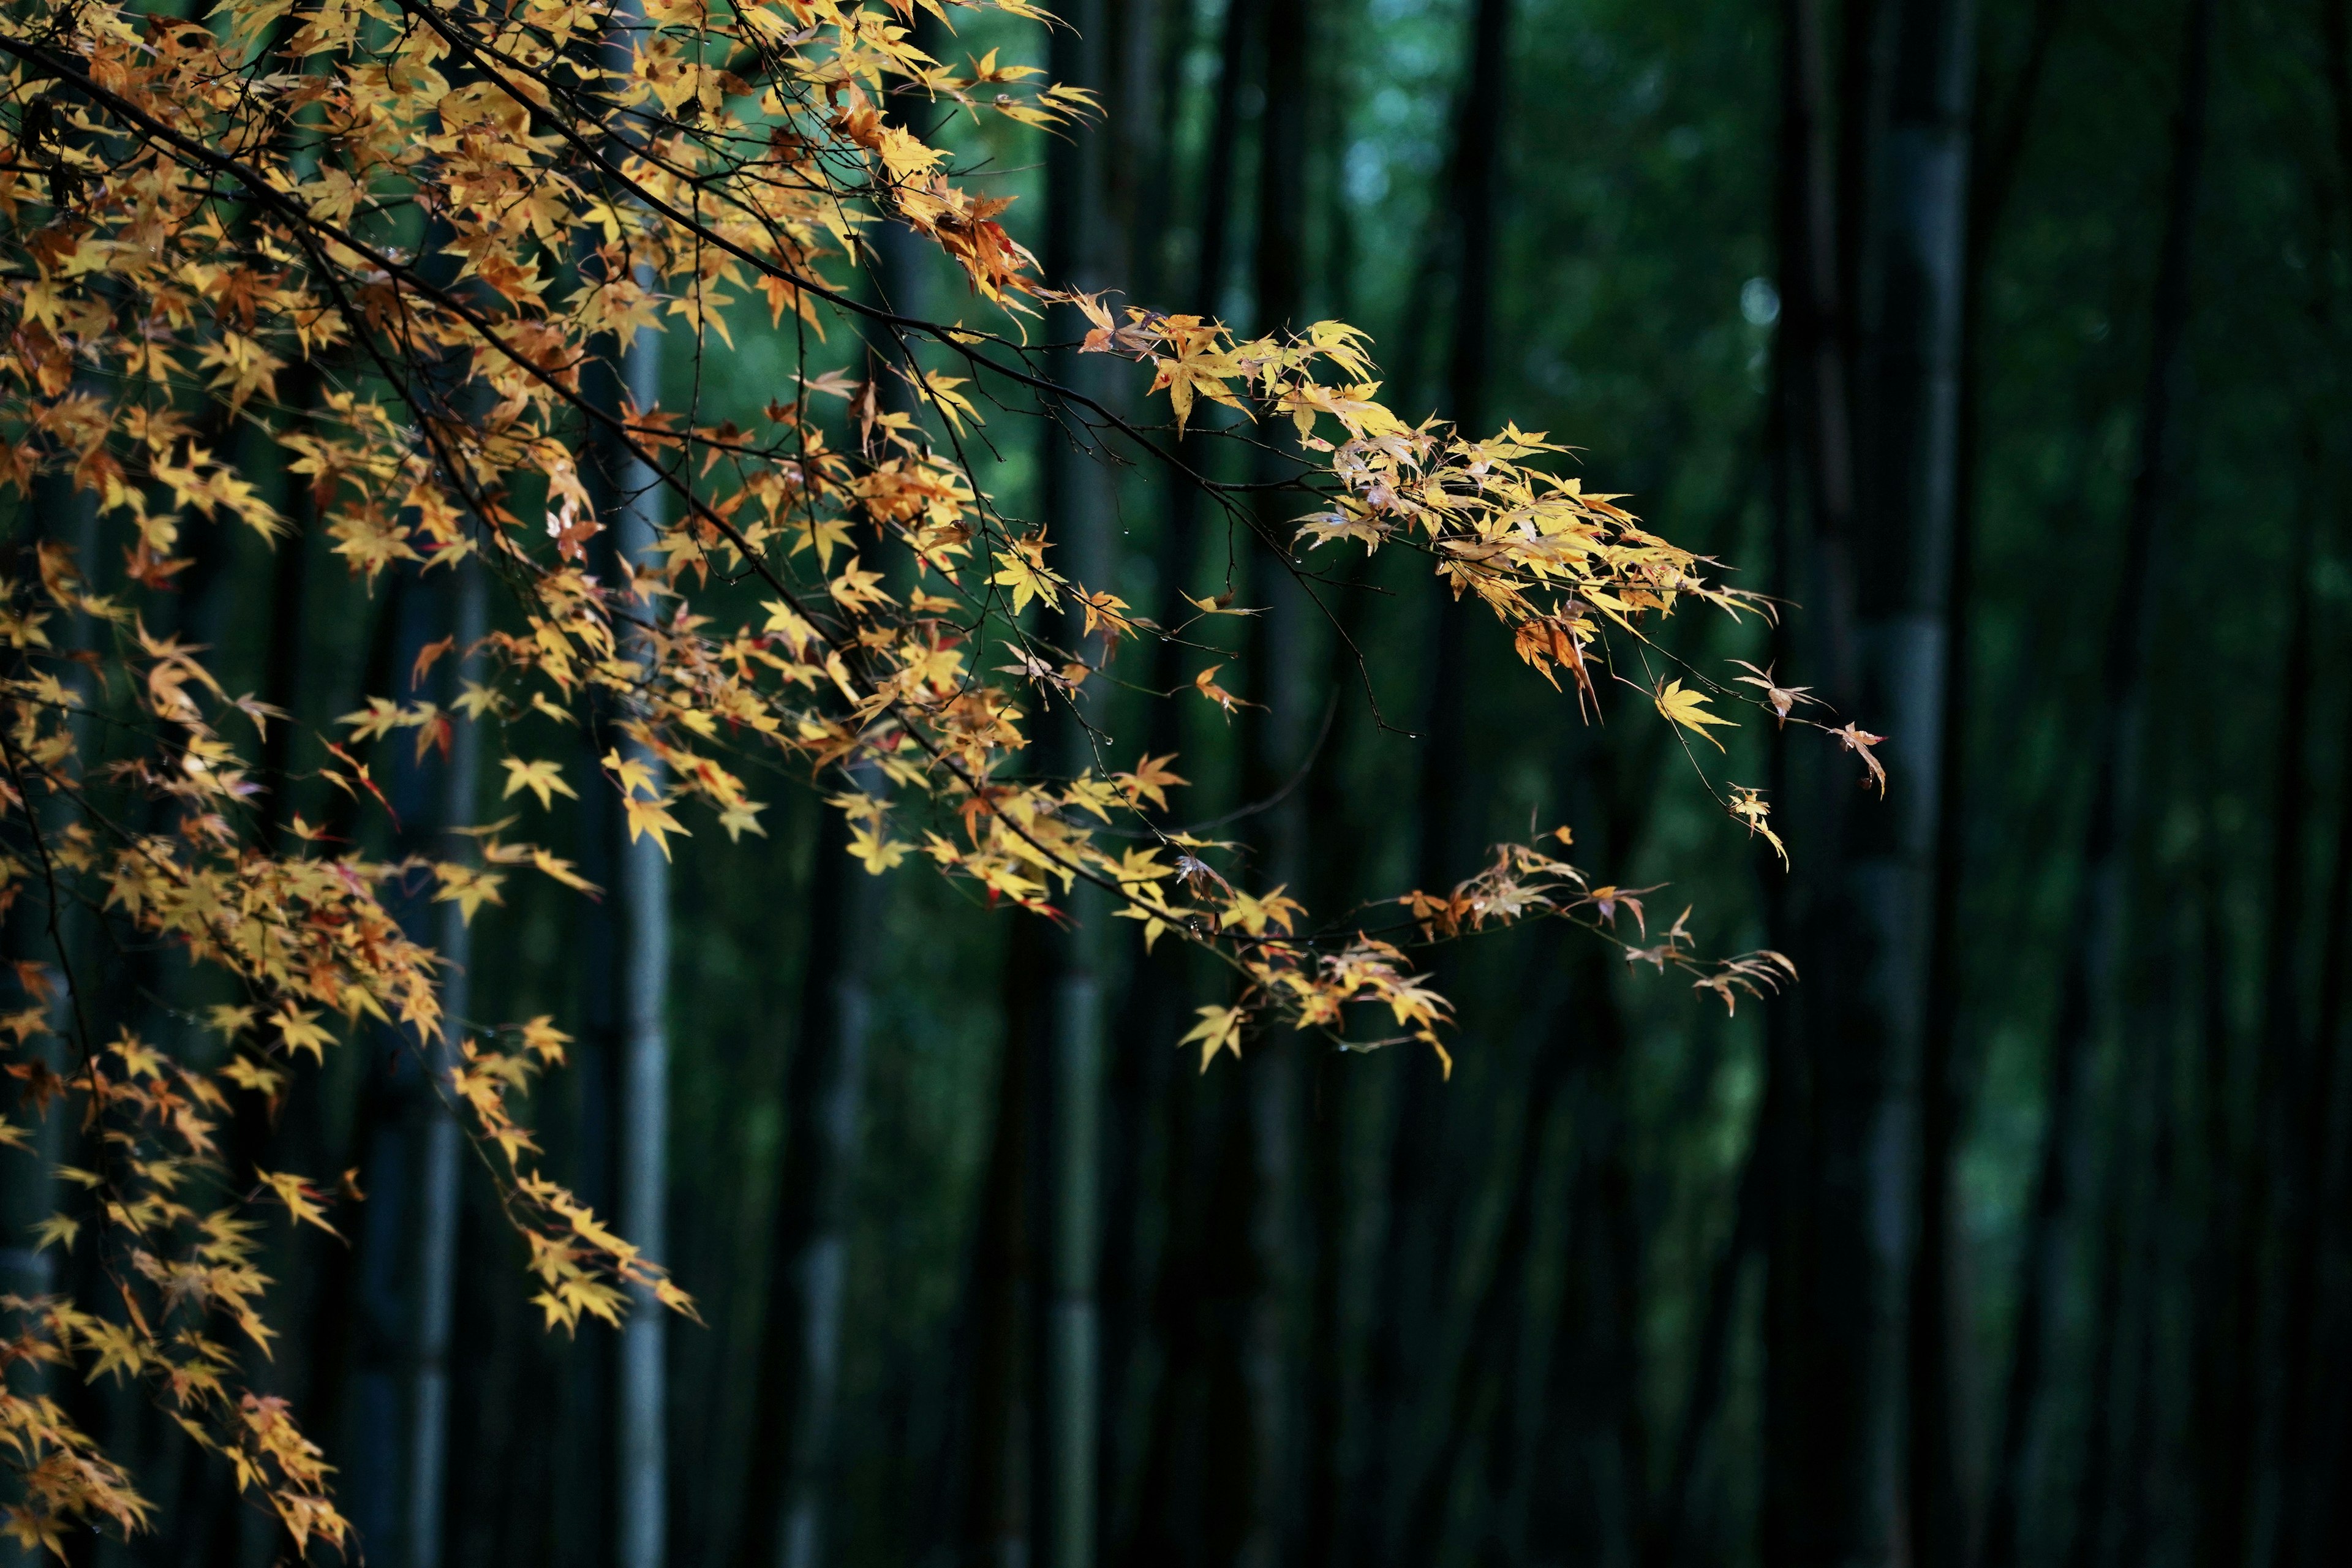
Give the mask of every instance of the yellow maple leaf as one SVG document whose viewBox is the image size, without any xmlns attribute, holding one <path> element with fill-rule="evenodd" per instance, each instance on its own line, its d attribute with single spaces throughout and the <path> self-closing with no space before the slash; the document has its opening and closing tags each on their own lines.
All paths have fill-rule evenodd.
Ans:
<svg viewBox="0 0 2352 1568">
<path fill-rule="evenodd" d="M 881 132 L 878 149 L 891 181 L 898 184 L 919 178 L 946 156 L 899 127 L 888 126 Z"/>
<path fill-rule="evenodd" d="M 1706 726 L 1737 727 L 1736 722 L 1711 712 L 1706 709 L 1706 697 L 1702 693 L 1684 687 L 1677 678 L 1654 691 L 1654 701 L 1659 712 L 1667 719 L 1717 745 L 1719 751 L 1725 750 L 1720 742 L 1706 732 Z"/>
<path fill-rule="evenodd" d="M 640 790 L 648 795 L 658 795 L 652 767 L 643 760 L 625 756 L 615 748 L 608 751 L 600 764 L 613 774 L 625 795 L 633 795 Z"/>
<path fill-rule="evenodd" d="M 224 1004 L 212 1005 L 205 1014 L 208 1026 L 226 1038 L 232 1038 L 239 1033 L 251 1028 L 256 1019 L 256 1008 Z"/>
<path fill-rule="evenodd" d="M 577 873 L 572 862 L 561 858 L 543 848 L 534 847 L 530 852 L 530 860 L 534 867 L 544 874 L 568 887 L 594 898 L 602 894 L 602 889 Z"/>
<path fill-rule="evenodd" d="M 1303 906 L 1286 896 L 1285 888 L 1277 887 L 1261 898 L 1237 892 L 1233 896 L 1224 921 L 1227 927 L 1238 927 L 1253 936 L 1263 935 L 1270 924 L 1277 931 L 1286 933 L 1292 930 L 1293 916 L 1305 914 Z"/>
<path fill-rule="evenodd" d="M 456 864 L 442 863 L 435 866 L 434 872 L 441 885 L 434 895 L 434 901 L 458 903 L 462 924 L 469 925 L 482 903 L 504 904 L 497 889 L 505 879 L 502 874 L 479 870 Z"/>
<path fill-rule="evenodd" d="M 698 1323 L 702 1321 L 694 1299 L 665 1276 L 654 1281 L 653 1289 L 656 1301 L 669 1310 L 679 1313 Z"/>
<path fill-rule="evenodd" d="M 877 876 L 899 864 L 912 849 L 908 845 L 882 837 L 872 827 L 861 826 L 854 830 L 848 847 L 848 852 L 861 862 L 869 874 Z"/>
<path fill-rule="evenodd" d="M 936 372 L 926 371 L 922 379 L 923 388 L 929 395 L 933 404 L 950 424 L 960 437 L 964 432 L 961 416 L 971 418 L 974 423 L 984 423 L 970 398 L 954 389 L 966 384 L 967 378 L 947 376 Z"/>
<path fill-rule="evenodd" d="M 121 1060 L 125 1070 L 133 1079 L 161 1077 L 167 1063 L 162 1054 L 140 1040 L 126 1028 L 120 1038 L 107 1048 Z"/>
<path fill-rule="evenodd" d="M 1058 589 L 1065 580 L 1044 564 L 1044 552 L 1048 544 L 1041 536 L 1014 540 L 1010 550 L 997 555 L 998 570 L 989 580 L 992 584 L 1011 587 L 1013 595 L 1013 613 L 1019 615 L 1034 598 L 1042 598 L 1049 608 L 1058 608 Z"/>
<path fill-rule="evenodd" d="M 335 1042 L 332 1034 L 313 1022 L 320 1016 L 316 1010 L 304 1010 L 287 1003 L 268 1020 L 278 1027 L 281 1038 L 289 1051 L 308 1049 L 316 1060 L 323 1065 L 323 1049 Z"/>
<path fill-rule="evenodd" d="M 509 798 L 528 788 L 539 801 L 543 809 L 551 808 L 552 795 L 560 794 L 568 798 L 578 799 L 577 793 L 562 779 L 559 763 L 549 760 L 525 761 L 510 757 L 501 761 L 509 776 L 500 798 Z"/>
<path fill-rule="evenodd" d="M 765 804 L 745 800 L 735 803 L 722 811 L 719 818 L 719 824 L 728 833 L 731 842 L 740 842 L 740 833 L 747 830 L 765 838 L 767 833 L 757 819 L 757 814 L 766 808 Z"/>
<path fill-rule="evenodd" d="M 632 797 L 624 802 L 631 842 L 635 843 L 643 835 L 650 833 L 667 859 L 671 858 L 666 836 L 673 832 L 686 837 L 686 831 L 659 797 L 643 800 Z"/>
<path fill-rule="evenodd" d="M 562 1065 L 565 1060 L 564 1047 L 573 1038 L 555 1026 L 551 1016 L 541 1014 L 520 1026 L 522 1045 L 549 1065 Z"/>
<path fill-rule="evenodd" d="M 1197 597 L 1180 590 L 1180 596 L 1202 613 L 1210 616 L 1256 616 L 1265 613 L 1262 608 L 1232 608 L 1233 593 L 1230 589 L 1213 597 Z"/>
<path fill-rule="evenodd" d="M 288 1209 L 295 1222 L 310 1224 L 340 1238 L 340 1234 L 328 1220 L 319 1200 L 322 1195 L 304 1179 L 296 1174 L 256 1169 L 255 1175 Z"/>
<path fill-rule="evenodd" d="M 1202 1005 L 1195 1010 L 1200 1022 L 1179 1042 L 1179 1047 L 1198 1042 L 1202 1047 L 1201 1070 L 1204 1073 L 1220 1050 L 1230 1050 L 1238 1061 L 1241 1056 L 1240 1043 L 1242 1027 L 1246 1016 L 1244 1009 L 1233 1006 Z"/>
<path fill-rule="evenodd" d="M 240 1056 L 231 1059 L 219 1069 L 222 1075 L 241 1088 L 273 1098 L 287 1079 L 287 1074 L 247 1057 Z"/>
<path fill-rule="evenodd" d="M 1788 852 L 1781 839 L 1769 825 L 1769 806 L 1762 798 L 1761 792 L 1752 787 L 1733 785 L 1730 810 L 1736 817 L 1747 823 L 1751 832 L 1762 836 L 1778 854 L 1785 868 L 1790 865 Z"/>
<path fill-rule="evenodd" d="M 1108 808 L 1120 802 L 1122 791 L 1116 783 L 1095 774 L 1090 770 L 1071 783 L 1065 795 L 1066 805 L 1092 813 L 1106 824 L 1111 820 Z"/>
</svg>

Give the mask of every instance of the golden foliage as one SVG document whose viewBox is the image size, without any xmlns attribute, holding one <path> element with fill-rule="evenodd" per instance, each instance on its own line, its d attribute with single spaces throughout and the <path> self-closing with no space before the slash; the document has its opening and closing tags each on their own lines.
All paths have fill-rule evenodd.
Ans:
<svg viewBox="0 0 2352 1568">
<path fill-rule="evenodd" d="M 144 942 L 175 947 L 237 992 L 210 1016 L 226 1059 L 200 1069 L 126 1036 L 98 1048 L 76 1026 L 80 999 L 30 964 L 8 1019 L 23 1121 L 51 1114 L 92 1131 L 98 1163 L 43 1243 L 100 1249 L 122 1312 L 20 1300 L 0 1361 L 136 1381 L 275 1510 L 297 1547 L 346 1542 L 322 1458 L 279 1401 L 252 1392 L 219 1323 L 268 1354 L 256 1206 L 332 1230 L 333 1184 L 267 1171 L 235 1191 L 217 1135 L 239 1097 L 266 1101 L 368 1028 L 452 1062 L 440 1086 L 487 1152 L 550 1326 L 618 1321 L 633 1287 L 688 1313 L 689 1298 L 545 1173 L 513 1103 L 565 1044 L 546 1018 L 503 1033 L 443 1016 L 438 963 L 390 910 L 427 892 L 472 919 L 519 866 L 593 894 L 567 861 L 484 826 L 467 860 L 375 859 L 294 819 L 289 850 L 262 847 L 249 742 L 286 716 L 224 691 L 196 647 L 149 632 L 142 605 L 171 589 L 192 531 L 236 526 L 277 542 L 295 526 L 227 461 L 234 442 L 273 441 L 352 575 L 489 570 L 513 589 L 509 613 L 476 646 L 426 647 L 410 689 L 443 657 L 470 670 L 451 705 L 373 693 L 319 744 L 318 777 L 361 808 L 384 808 L 366 747 L 447 758 L 457 727 L 614 711 L 635 747 L 590 781 L 515 751 L 502 789 L 542 815 L 600 787 L 667 854 L 703 813 L 730 835 L 761 830 L 744 772 L 764 760 L 843 781 L 852 853 L 877 875 L 917 852 L 988 898 L 1048 915 L 1083 879 L 1153 942 L 1171 933 L 1230 964 L 1237 994 L 1185 1037 L 1207 1062 L 1266 1026 L 1318 1032 L 1349 1049 L 1439 1038 L 1449 1014 L 1407 945 L 1544 914 L 1610 930 L 1638 901 L 1523 845 L 1444 895 L 1408 894 L 1395 931 L 1318 927 L 1285 891 L 1237 888 L 1212 864 L 1227 847 L 1168 826 L 1171 756 L 1041 780 L 1021 763 L 1045 713 L 1087 712 L 1120 640 L 1160 630 L 1069 574 L 1044 534 L 1003 519 L 961 455 L 992 385 L 1045 389 L 1021 321 L 1058 302 L 1088 321 L 1084 350 L 1132 360 L 1181 432 L 1213 408 L 1286 432 L 1315 507 L 1279 546 L 1418 550 L 1451 596 L 1485 605 L 1531 666 L 1594 701 L 1602 640 L 1693 602 L 1739 615 L 1760 605 L 1604 496 L 1542 465 L 1565 449 L 1514 426 L 1481 439 L 1381 404 L 1367 341 L 1339 322 L 1242 342 L 1220 323 L 1054 292 L 1001 220 L 1007 200 L 972 191 L 897 108 L 929 101 L 1065 133 L 1093 112 L 1088 94 L 987 54 L 959 71 L 915 47 L 912 14 L 972 11 L 980 1 L 222 0 L 206 26 L 98 0 L 28 1 L 0 27 L 0 488 L 81 491 L 127 563 L 122 591 L 100 594 L 69 550 L 44 538 L 0 572 L 0 906 L 86 904 Z M 588 378 L 641 331 L 730 344 L 754 303 L 819 337 L 848 320 L 871 342 L 865 375 L 809 375 L 752 430 L 598 398 Z M 150 1506 L 48 1398 L 0 1388 L 0 1447 L 25 1486 L 6 1528 L 29 1546 L 85 1522 L 139 1528 Z M 1004 327 L 926 326 L 875 312 L 846 284 L 884 223 L 933 244 Z M 617 457 L 647 476 L 669 523 L 648 556 L 599 573 L 592 542 L 614 521 L 593 475 Z M 1726 999 L 1783 975 L 1773 954 L 1702 965 L 1680 927 L 1631 957 L 1686 969 Z M 1653 690 L 1659 711 L 1691 731 L 1726 722 L 1678 681 Z M 1192 684 L 1230 715 L 1243 707 L 1209 668 Z M 1835 731 L 1878 774 L 1868 733 Z M 1042 25 L 1030 0 L 984 7 Z"/>
</svg>

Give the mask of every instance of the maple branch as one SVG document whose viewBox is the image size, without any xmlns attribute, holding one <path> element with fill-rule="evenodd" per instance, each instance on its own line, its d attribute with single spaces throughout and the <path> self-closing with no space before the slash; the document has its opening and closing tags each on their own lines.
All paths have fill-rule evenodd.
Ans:
<svg viewBox="0 0 2352 1568">
<path fill-rule="evenodd" d="M 1191 481 L 1214 492 L 1244 493 L 1287 487 L 1289 481 L 1224 482 L 1195 470 L 1177 455 L 1147 439 L 1144 430 L 1090 395 L 979 353 L 974 341 L 993 342 L 1022 355 L 1034 351 L 1000 335 L 907 316 L 833 289 L 743 247 L 645 187 L 562 116 L 549 117 L 555 133 L 596 164 L 633 199 L 719 250 L 768 275 L 847 311 L 900 331 L 919 333 L 961 355 L 970 363 L 1060 402 L 1083 407 Z M 529 97 L 500 78 L 484 49 L 433 10 L 412 0 L 396 0 L 403 10 L 419 19 L 480 68 L 515 101 L 528 103 Z M 517 68 L 551 92 L 572 98 L 572 90 L 517 64 Z M 651 163 L 656 162 L 644 148 L 630 148 Z M 629 148 L 628 139 L 614 132 L 614 140 Z"/>
</svg>

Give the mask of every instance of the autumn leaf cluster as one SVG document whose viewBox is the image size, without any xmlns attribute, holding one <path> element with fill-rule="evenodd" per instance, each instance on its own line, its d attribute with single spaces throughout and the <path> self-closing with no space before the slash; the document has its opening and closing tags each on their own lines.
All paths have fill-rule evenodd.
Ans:
<svg viewBox="0 0 2352 1568">
<path fill-rule="evenodd" d="M 1574 919 L 1729 1000 L 1786 977 L 1774 955 L 1703 962 L 1680 924 L 1653 948 L 1617 934 L 1629 898 L 1534 847 L 1505 847 L 1459 885 L 1318 924 L 1286 889 L 1241 883 L 1230 849 L 1175 820 L 1176 758 L 1121 752 L 1102 723 L 1118 649 L 1168 629 L 1066 569 L 1056 541 L 998 510 L 969 447 L 1015 391 L 1182 467 L 1174 436 L 1210 420 L 1249 426 L 1293 459 L 1301 514 L 1270 546 L 1292 569 L 1351 548 L 1418 552 L 1447 595 L 1485 606 L 1536 672 L 1597 705 L 1621 638 L 1689 604 L 1746 616 L 1764 606 L 1564 468 L 1564 447 L 1513 425 L 1483 438 L 1388 407 L 1363 334 L 1335 321 L 1243 339 L 1223 323 L 1056 291 L 1003 222 L 1007 200 L 956 172 L 947 124 L 993 116 L 1054 134 L 1083 134 L 1092 99 L 990 52 L 954 66 L 916 47 L 918 8 L 949 23 L 979 6 L 919 1 L 221 0 L 205 24 L 81 0 L 13 7 L 0 37 L 0 486 L 88 508 L 98 543 L 23 536 L 1 570 L 0 898 L 16 929 L 47 930 L 54 962 L 18 964 L 14 1137 L 41 1116 L 66 1118 L 88 1150 L 45 1245 L 86 1250 L 121 1301 L 119 1319 L 52 1300 L 16 1301 L 8 1363 L 135 1380 L 276 1511 L 297 1545 L 346 1541 L 318 1450 L 241 1370 L 269 1341 L 256 1235 L 266 1218 L 331 1227 L 349 1183 L 233 1167 L 219 1146 L 223 1121 L 373 1035 L 423 1054 L 485 1155 L 552 1326 L 619 1319 L 634 1289 L 691 1311 L 667 1276 L 541 1170 L 520 1102 L 564 1050 L 553 1019 L 504 1026 L 444 1016 L 438 959 L 393 911 L 436 901 L 473 921 L 521 873 L 597 892 L 528 830 L 592 790 L 611 791 L 631 838 L 761 834 L 766 779 L 816 780 L 869 873 L 922 858 L 986 900 L 1060 919 L 1085 881 L 1142 936 L 1197 943 L 1234 975 L 1188 1039 L 1207 1061 L 1263 1028 L 1309 1032 L 1349 1048 L 1440 1040 L 1450 1009 L 1414 958 L 1423 944 L 1540 915 Z M 498 745 L 500 822 L 458 826 L 463 854 L 376 857 L 300 820 L 261 832 L 276 777 L 255 760 L 278 711 L 224 689 L 198 646 L 154 631 L 198 531 L 243 528 L 275 543 L 311 531 L 370 589 L 396 574 L 488 574 L 504 590 L 496 626 L 467 647 L 439 644 L 308 746 L 305 777 L 337 790 L 355 821 L 389 810 L 374 774 L 391 748 L 446 759 L 459 725 Z M 863 366 L 800 374 L 748 429 L 612 394 L 621 349 L 646 331 L 719 353 L 754 322 L 805 342 L 849 333 Z M 90 1036 L 58 921 L 68 910 L 186 956 L 237 996 L 209 1012 L 202 1059 Z M 136 1529 L 148 1505 L 31 1381 L 0 1393 L 0 1446 L 26 1482 L 10 1527 L 29 1544 L 99 1520 Z M 987 324 L 916 322 L 877 309 L 855 283 L 885 225 L 935 248 Z M 1049 384 L 1042 328 L 1075 315 L 1087 352 L 1130 360 L 1142 423 Z M 1724 724 L 1698 684 L 1660 684 L 1656 709 L 1689 732 Z M 1080 765 L 1048 777 L 1034 760 L 1042 725 L 1067 719 L 1087 736 Z M 552 742 L 586 720 L 616 737 L 593 776 Z M 232 455 L 278 451 L 293 493 L 266 494 Z M 611 533 L 625 510 L 667 519 L 646 547 L 616 552 Z M 442 657 L 467 672 L 446 702 L 416 695 Z M 1204 667 L 1191 690 L 1233 712 L 1240 704 Z M 1766 833 L 1761 796 L 1743 791 L 1737 814 Z M 1045 26 L 1029 0 L 983 7 Z"/>
</svg>

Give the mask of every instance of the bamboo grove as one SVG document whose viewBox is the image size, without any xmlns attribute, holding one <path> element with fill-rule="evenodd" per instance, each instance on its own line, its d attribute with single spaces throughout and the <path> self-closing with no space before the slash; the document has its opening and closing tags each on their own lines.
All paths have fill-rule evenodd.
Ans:
<svg viewBox="0 0 2352 1568">
<path fill-rule="evenodd" d="M 152 1504 L 70 1415 L 60 1381 L 129 1381 L 277 1514 L 294 1550 L 352 1547 L 327 1454 L 249 1373 L 277 1340 L 258 1238 L 268 1226 L 345 1226 L 365 1200 L 355 1173 L 265 1168 L 258 1136 L 298 1079 L 371 1030 L 395 1033 L 458 1114 L 527 1251 L 533 1298 L 551 1330 L 696 1304 L 659 1263 L 568 1189 L 510 1102 L 568 1059 L 565 1018 L 499 1025 L 468 1016 L 411 904 L 491 921 L 520 877 L 604 893 L 540 828 L 593 791 L 609 795 L 636 845 L 760 837 L 771 786 L 823 792 L 863 873 L 923 860 L 982 900 L 1051 921 L 1125 919 L 1141 942 L 1197 946 L 1231 976 L 1186 1036 L 1203 1070 L 1267 1030 L 1310 1034 L 1349 1052 L 1403 1043 L 1445 1054 L 1451 1008 L 1420 956 L 1428 945 L 1539 915 L 1568 920 L 1729 1004 L 1794 977 L 1776 952 L 1716 960 L 1568 860 L 1569 830 L 1495 849 L 1401 897 L 1314 911 L 1174 808 L 1181 760 L 1110 732 L 1105 691 L 1245 710 L 1203 626 L 1257 612 L 1213 582 L 1155 620 L 1072 566 L 1061 538 L 998 509 L 972 456 L 1015 424 L 1192 489 L 1310 595 L 1348 559 L 1401 551 L 1579 711 L 1630 692 L 1705 763 L 1735 707 L 1843 751 L 1865 786 L 1887 787 L 1872 735 L 1772 674 L 1685 665 L 1648 635 L 1679 608 L 1769 617 L 1773 605 L 1567 471 L 1546 436 L 1412 420 L 1384 405 L 1368 338 L 1339 321 L 1275 322 L 1255 336 L 1050 278 L 1005 226 L 1006 200 L 960 173 L 935 128 L 996 116 L 1069 140 L 1093 134 L 1094 96 L 990 52 L 949 64 L 957 5 L 790 0 L 772 4 L 231 0 L 192 13 L 79 1 L 11 5 L 0 32 L 0 222 L 5 222 L 0 479 L 27 503 L 0 586 L 7 662 L 0 889 L 12 931 L 11 1142 L 52 1152 L 66 1183 L 37 1239 L 98 1283 L 96 1295 L 11 1297 L 0 1440 L 23 1487 L 7 1529 L 61 1555 L 73 1527 L 143 1528 Z M 281 704 L 226 689 L 166 604 L 203 533 L 320 538 L 372 593 L 406 574 L 492 586 L 496 608 L 432 641 L 327 733 L 298 733 Z M 861 344 L 849 370 L 798 363 L 750 428 L 637 392 L 624 362 L 659 340 L 716 373 L 752 321 L 811 345 Z M 208 1048 L 167 1054 L 126 1025 L 106 1033 L 73 957 L 91 946 L 176 953 L 203 975 L 174 994 Z M 431 845 L 377 857 L 358 847 L 364 823 L 401 826 L 388 770 L 477 765 L 495 760 L 496 803 Z M 886 246 L 914 241 L 942 257 L 966 286 L 964 319 L 903 316 L 863 280 Z M 1099 355 L 1151 403 L 1139 420 L 1055 375 L 1075 355 Z M 1760 834 L 1785 858 L 1763 790 L 1723 784 L 1727 847 Z M 1264 478 L 1219 479 L 1194 432 L 1211 417 Z M 299 480 L 281 507 L 240 466 L 259 441 Z M 314 823 L 282 805 L 292 780 L 331 785 L 338 815 Z M 583 720 L 615 738 L 592 775 L 566 748 Z M 1180 679 L 1153 691 L 1135 645 L 1172 649 Z M 992 0 L 1045 38 L 1055 19 L 1025 0 Z M 445 659 L 454 689 L 418 696 Z"/>
</svg>

